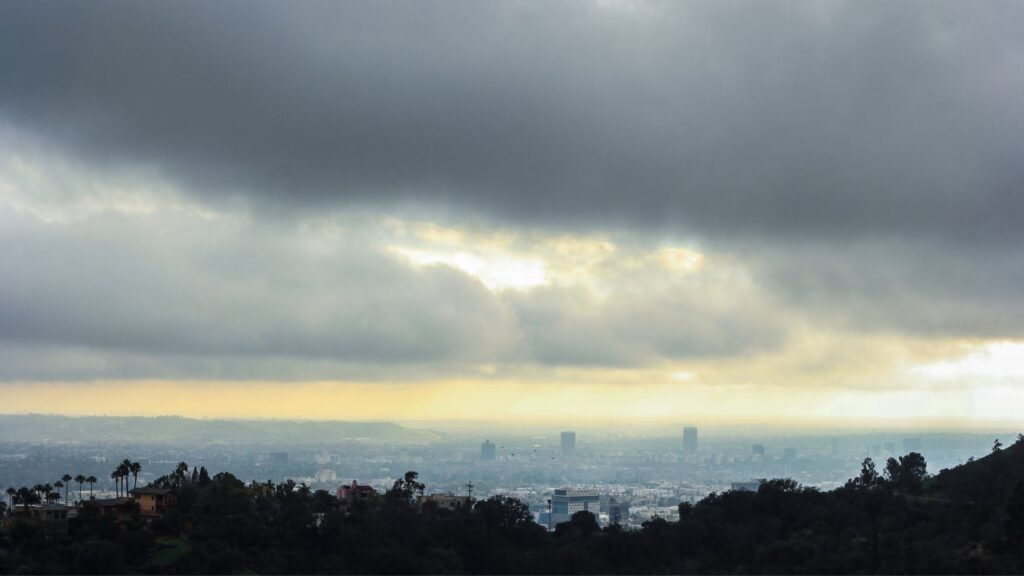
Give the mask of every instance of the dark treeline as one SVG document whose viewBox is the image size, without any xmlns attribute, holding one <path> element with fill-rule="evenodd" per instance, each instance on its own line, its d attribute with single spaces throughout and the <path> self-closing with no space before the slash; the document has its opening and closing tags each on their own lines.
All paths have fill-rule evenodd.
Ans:
<svg viewBox="0 0 1024 576">
<path fill-rule="evenodd" d="M 635 530 L 599 528 L 593 516 L 583 511 L 551 533 L 532 521 L 526 504 L 500 495 L 476 502 L 471 509 L 453 511 L 415 503 L 424 487 L 411 472 L 380 497 L 356 501 L 344 511 L 333 494 L 290 483 L 243 483 L 227 472 L 211 475 L 182 466 L 153 484 L 176 489 L 178 506 L 157 519 L 85 515 L 72 521 L 66 534 L 47 533 L 31 521 L 16 518 L 0 542 L 0 573 L 728 573 L 1024 573 L 1024 438 L 1015 444 L 963 465 L 929 477 L 923 457 L 914 453 L 887 462 L 879 469 L 867 459 L 859 476 L 837 490 L 821 492 L 784 479 L 765 481 L 757 492 L 715 493 L 695 505 L 681 504 L 678 523 L 656 519 Z"/>
</svg>

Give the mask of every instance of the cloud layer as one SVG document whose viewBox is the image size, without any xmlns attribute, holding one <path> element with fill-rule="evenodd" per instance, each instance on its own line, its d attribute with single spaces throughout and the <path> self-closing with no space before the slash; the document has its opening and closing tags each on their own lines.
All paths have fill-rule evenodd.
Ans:
<svg viewBox="0 0 1024 576">
<path fill-rule="evenodd" d="M 0 5 L 0 381 L 112 378 L 273 380 L 494 378 L 511 373 L 548 382 L 579 368 L 602 380 L 610 373 L 695 370 L 728 383 L 817 379 L 828 385 L 857 387 L 853 373 L 892 374 L 904 361 L 934 361 L 961 342 L 1024 339 L 1024 198 L 1024 74 L 1024 6 L 1014 2 L 868 2 L 819 2 L 313 2 L 5 2 Z"/>
<path fill-rule="evenodd" d="M 1019 242 L 1022 234 L 1020 197 L 1024 86 L 1022 75 L 1024 9 L 1015 1 L 967 6 L 957 2 L 792 2 L 780 7 L 754 2 L 656 3 L 611 1 L 578 3 L 372 2 L 333 3 L 185 2 L 155 5 L 115 2 L 8 2 L 0 10 L 0 111 L 8 120 L 95 163 L 117 166 L 125 161 L 156 166 L 180 186 L 206 199 L 241 193 L 268 210 L 316 210 L 327 206 L 405 202 L 462 209 L 533 225 L 687 227 L 714 234 L 818 237 L 917 236 L 961 242 Z"/>
</svg>

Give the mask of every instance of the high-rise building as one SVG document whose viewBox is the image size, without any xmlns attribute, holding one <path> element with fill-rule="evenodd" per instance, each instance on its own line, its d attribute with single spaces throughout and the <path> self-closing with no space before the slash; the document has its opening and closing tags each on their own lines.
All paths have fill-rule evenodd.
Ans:
<svg viewBox="0 0 1024 576">
<path fill-rule="evenodd" d="M 555 490 L 551 500 L 550 528 L 553 528 L 559 524 L 570 520 L 573 514 L 582 511 L 589 511 L 597 518 L 600 508 L 600 496 L 597 490 L 564 488 Z"/>
<path fill-rule="evenodd" d="M 628 502 L 621 502 L 613 497 L 609 499 L 608 507 L 609 523 L 612 525 L 616 525 L 628 527 L 629 523 L 630 508 Z"/>
<path fill-rule="evenodd" d="M 752 444 L 752 456 L 760 456 L 762 460 L 764 459 L 766 454 L 765 447 L 763 444 Z"/>
<path fill-rule="evenodd" d="M 480 459 L 483 461 L 494 461 L 496 457 L 496 445 L 489 440 L 485 440 L 481 445 L 480 450 Z"/>
<path fill-rule="evenodd" d="M 573 431 L 566 431 L 561 433 L 561 455 L 565 458 L 572 457 L 575 455 L 576 447 L 576 433 Z"/>
<path fill-rule="evenodd" d="M 698 450 L 698 429 L 695 427 L 685 427 L 683 431 L 683 454 L 696 454 Z"/>
</svg>

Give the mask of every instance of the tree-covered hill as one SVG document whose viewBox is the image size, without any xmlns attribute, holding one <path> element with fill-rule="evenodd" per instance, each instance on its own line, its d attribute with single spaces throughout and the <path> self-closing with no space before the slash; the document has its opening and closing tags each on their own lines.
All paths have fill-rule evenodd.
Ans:
<svg viewBox="0 0 1024 576">
<path fill-rule="evenodd" d="M 334 495 L 293 484 L 245 483 L 226 472 L 210 476 L 204 470 L 189 475 L 184 464 L 157 482 L 176 491 L 178 507 L 149 523 L 135 513 L 118 518 L 83 511 L 64 534 L 48 533 L 28 519 L 15 517 L 0 540 L 0 573 L 328 573 L 649 574 L 672 573 L 956 574 L 1024 573 L 1024 440 L 932 477 L 923 458 L 914 452 L 878 465 L 866 459 L 861 474 L 839 489 L 824 493 L 787 479 L 765 481 L 756 492 L 734 491 L 711 495 L 695 505 L 681 504 L 678 523 L 656 519 L 635 530 L 600 528 L 591 514 L 582 511 L 550 533 L 532 521 L 527 506 L 514 499 L 495 495 L 466 509 L 450 510 L 416 502 L 424 488 L 412 471 L 385 494 L 340 507 Z"/>
</svg>

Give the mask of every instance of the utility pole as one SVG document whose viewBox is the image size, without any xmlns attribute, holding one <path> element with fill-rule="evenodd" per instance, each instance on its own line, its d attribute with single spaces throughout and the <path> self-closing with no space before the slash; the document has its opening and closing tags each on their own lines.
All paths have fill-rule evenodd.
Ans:
<svg viewBox="0 0 1024 576">
<path fill-rule="evenodd" d="M 473 492 L 474 484 L 470 481 L 465 485 L 467 489 L 468 493 L 468 497 L 470 504 L 472 504 Z"/>
</svg>

